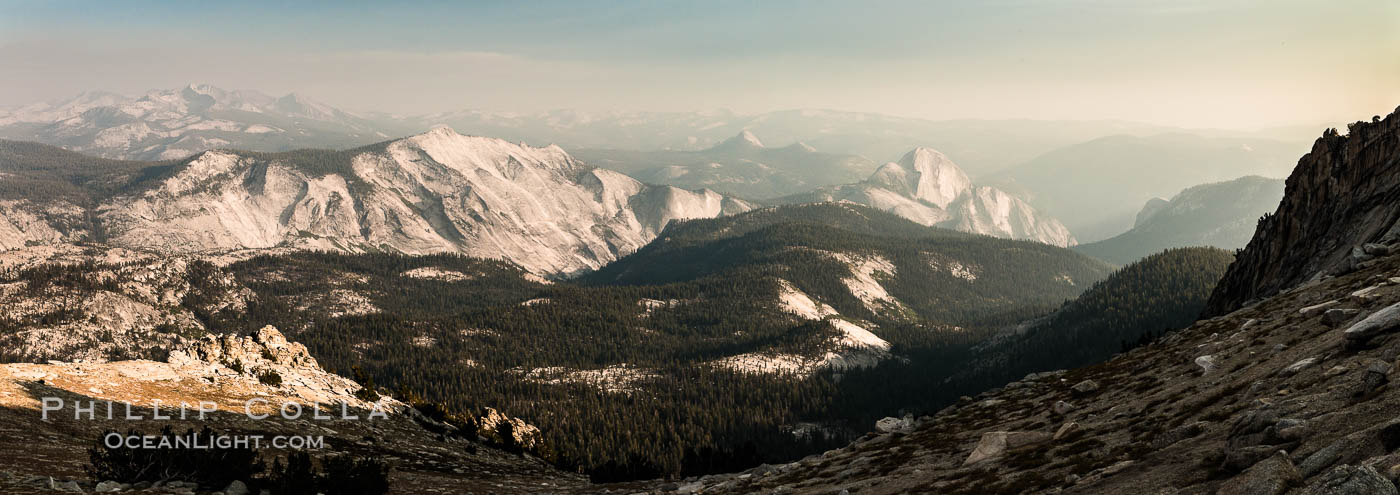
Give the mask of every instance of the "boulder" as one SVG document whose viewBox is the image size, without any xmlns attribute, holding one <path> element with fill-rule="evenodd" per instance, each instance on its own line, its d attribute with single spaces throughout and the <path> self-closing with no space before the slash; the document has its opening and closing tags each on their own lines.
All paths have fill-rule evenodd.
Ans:
<svg viewBox="0 0 1400 495">
<path fill-rule="evenodd" d="M 1388 375 L 1392 367 L 1388 362 L 1377 360 L 1372 360 L 1368 367 L 1365 375 L 1359 387 L 1354 393 L 1355 396 L 1360 397 L 1365 395 L 1388 383 Z"/>
<path fill-rule="evenodd" d="M 1345 338 L 1352 343 L 1362 344 L 1379 335 L 1395 331 L 1400 328 L 1400 302 L 1380 310 L 1352 325 L 1344 331 Z"/>
<path fill-rule="evenodd" d="M 1389 245 L 1377 243 L 1367 243 L 1362 246 L 1362 251 L 1367 255 L 1378 257 L 1390 255 L 1391 249 Z"/>
<path fill-rule="evenodd" d="M 1305 317 L 1312 317 L 1321 314 L 1331 307 L 1341 302 L 1337 300 L 1331 300 L 1326 302 L 1302 308 L 1298 312 Z"/>
<path fill-rule="evenodd" d="M 978 443 L 963 464 L 970 465 L 999 458 L 1009 452 L 1045 443 L 1052 439 L 1051 435 L 1041 432 L 1019 432 L 997 431 L 984 433 Z"/>
<path fill-rule="evenodd" d="M 1081 430 L 1080 425 L 1076 422 L 1069 422 L 1061 426 L 1052 437 L 1052 441 L 1060 441 Z"/>
<path fill-rule="evenodd" d="M 1202 375 L 1208 375 L 1218 367 L 1218 360 L 1212 355 L 1205 355 L 1196 358 L 1194 362 L 1197 366 L 1202 367 Z"/>
<path fill-rule="evenodd" d="M 1273 455 L 1255 464 L 1240 474 L 1226 481 L 1216 493 L 1236 495 L 1281 495 L 1293 487 L 1301 485 L 1303 480 L 1299 472 L 1287 455 L 1281 451 L 1276 451 Z"/>
<path fill-rule="evenodd" d="M 1319 359 L 1313 357 L 1309 357 L 1298 361 L 1284 368 L 1281 372 L 1283 375 L 1288 376 L 1295 374 L 1309 367 L 1316 365 Z"/>
<path fill-rule="evenodd" d="M 913 430 L 913 423 L 912 418 L 902 418 L 886 417 L 875 422 L 875 429 L 880 432 L 884 433 L 901 432 L 907 432 Z"/>
<path fill-rule="evenodd" d="M 1081 395 L 1087 395 L 1098 391 L 1100 387 L 1098 383 L 1092 380 L 1084 380 L 1073 386 L 1071 390 L 1075 393 Z"/>
<path fill-rule="evenodd" d="M 1075 409 L 1074 405 L 1068 402 L 1064 401 L 1057 401 L 1052 407 L 1052 411 L 1057 415 L 1066 415 L 1071 412 Z"/>
<path fill-rule="evenodd" d="M 1375 293 L 1381 286 L 1371 286 L 1352 292 L 1349 296 L 1350 300 L 1357 303 L 1366 303 L 1377 298 L 1379 296 Z"/>
<path fill-rule="evenodd" d="M 113 481 L 101 481 L 95 485 L 94 491 L 98 493 L 120 492 L 123 488 L 121 483 Z"/>
<path fill-rule="evenodd" d="M 1322 321 L 1325 325 L 1332 326 L 1337 326 L 1349 321 L 1361 312 L 1359 309 L 1350 309 L 1334 308 L 1326 311 L 1323 315 Z"/>
<path fill-rule="evenodd" d="M 226 495 L 249 495 L 250 492 L 247 486 L 241 481 L 235 480 L 228 485 L 222 492 Z"/>
<path fill-rule="evenodd" d="M 1368 466 L 1360 466 L 1342 465 L 1334 468 L 1305 488 L 1302 493 L 1306 495 L 1400 495 L 1394 483 L 1384 477 L 1373 468 Z"/>
</svg>

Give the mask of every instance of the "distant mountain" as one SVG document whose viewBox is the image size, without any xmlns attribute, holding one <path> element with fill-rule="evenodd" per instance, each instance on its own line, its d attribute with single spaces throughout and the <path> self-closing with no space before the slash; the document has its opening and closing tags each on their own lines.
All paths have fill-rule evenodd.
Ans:
<svg viewBox="0 0 1400 495">
<path fill-rule="evenodd" d="M 987 177 L 985 183 L 1023 197 L 1038 210 L 1061 221 L 1083 242 L 1102 240 L 1132 228 L 1135 215 L 1149 198 L 1168 196 L 1196 184 L 1228 180 L 1247 175 L 1278 177 L 1286 175 L 1303 149 L 1299 143 L 1240 137 L 1205 137 L 1189 134 L 1164 134 L 1144 137 L 1110 136 L 1054 150 L 1018 166 Z"/>
<path fill-rule="evenodd" d="M 747 129 L 770 142 L 790 143 L 802 141 L 823 152 L 861 156 L 882 162 L 919 145 L 931 145 L 948 153 L 975 176 L 1017 165 L 1046 152 L 1107 135 L 1149 135 L 1180 130 L 1132 122 L 1094 121 L 966 120 L 933 121 L 875 114 L 824 110 L 791 110 L 748 115 L 724 111 L 680 112 L 586 112 L 567 110 L 529 113 L 465 110 L 423 115 L 345 112 L 296 94 L 278 98 L 253 91 L 227 91 L 203 83 L 182 88 L 156 90 L 134 97 L 92 91 L 66 100 L 0 110 L 0 138 L 35 141 L 110 158 L 151 160 L 181 158 L 208 149 L 229 148 L 268 152 L 307 148 L 341 149 L 366 145 L 392 137 L 417 134 L 437 126 L 449 126 L 464 133 L 490 136 L 542 146 L 554 143 L 567 149 L 704 151 Z"/>
<path fill-rule="evenodd" d="M 26 143 L 0 142 L 6 160 L 0 161 L 0 174 L 28 176 L 54 190 L 71 191 L 70 197 L 8 191 L 9 201 L 0 201 L 0 232 L 11 232 L 3 242 L 18 245 L 86 239 L 122 246 L 173 252 L 213 252 L 252 248 L 290 247 L 358 252 L 385 250 L 409 253 L 455 252 L 512 261 L 537 274 L 560 275 L 598 267 L 646 244 L 672 220 L 731 214 L 750 209 L 750 204 L 709 191 L 689 191 L 667 186 L 648 186 L 613 171 L 587 167 L 557 147 L 533 148 L 489 138 L 460 135 L 446 128 L 416 136 L 345 151 L 305 150 L 281 153 L 262 153 L 222 150 L 204 152 L 182 161 L 138 164 L 87 159 L 94 167 L 74 167 L 64 159 L 72 152 Z"/>
<path fill-rule="evenodd" d="M 882 166 L 864 182 L 822 188 L 812 192 L 784 197 L 775 201 L 788 204 L 833 201 L 848 201 L 891 212 L 923 225 L 944 227 L 969 232 L 1013 239 L 1028 239 L 1062 247 L 1074 245 L 1077 241 L 1067 228 L 1056 220 L 1041 214 L 1024 201 L 996 188 L 974 185 L 966 173 L 939 151 L 921 147 L 909 152 L 899 161 Z"/>
<path fill-rule="evenodd" d="M 574 151 L 573 155 L 592 165 L 623 172 L 646 183 L 671 185 L 684 188 L 708 188 L 723 193 L 756 200 L 766 199 L 809 191 L 818 187 L 853 182 L 865 177 L 875 169 L 875 163 L 863 157 L 820 152 L 800 141 L 781 148 L 768 148 L 750 131 L 743 132 L 710 148 L 697 151 L 633 151 L 610 149 L 583 149 Z"/>
<path fill-rule="evenodd" d="M 1154 198 L 1139 212 L 1133 229 L 1112 238 L 1097 242 L 1076 246 L 1074 250 L 1117 264 L 1125 264 L 1170 247 L 1209 246 L 1227 249 L 1242 249 L 1252 236 L 1259 217 L 1273 211 L 1284 194 L 1284 180 L 1251 176 L 1229 181 L 1191 187 L 1179 193 L 1170 200 Z"/>
<path fill-rule="evenodd" d="M 421 131 L 420 126 L 398 126 L 369 120 L 295 94 L 275 97 L 252 91 L 228 91 L 207 85 L 191 85 L 180 89 L 151 91 L 137 98 L 98 92 L 85 93 L 69 100 L 31 105 L 0 113 L 0 138 L 43 142 L 102 157 L 141 160 L 176 159 L 214 148 L 234 148 L 264 151 L 280 151 L 298 148 L 342 148 L 365 145 L 397 135 Z"/>
</svg>

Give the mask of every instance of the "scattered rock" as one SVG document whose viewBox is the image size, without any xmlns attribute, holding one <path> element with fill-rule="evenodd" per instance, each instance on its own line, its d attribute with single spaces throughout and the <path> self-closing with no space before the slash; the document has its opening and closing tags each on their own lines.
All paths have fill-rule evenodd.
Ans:
<svg viewBox="0 0 1400 495">
<path fill-rule="evenodd" d="M 246 485 L 241 481 L 235 480 L 228 485 L 223 491 L 225 495 L 248 495 L 250 492 Z"/>
<path fill-rule="evenodd" d="M 1377 360 L 1373 360 L 1368 367 L 1365 375 L 1359 389 L 1353 395 L 1359 397 L 1364 396 L 1388 383 L 1388 375 L 1392 367 L 1388 362 Z"/>
<path fill-rule="evenodd" d="M 1373 286 L 1365 288 L 1352 292 L 1349 296 L 1350 300 L 1357 303 L 1365 303 L 1375 299 L 1377 295 L 1373 293 L 1382 286 Z"/>
<path fill-rule="evenodd" d="M 1389 245 L 1377 243 L 1367 243 L 1362 246 L 1362 251 L 1367 255 L 1378 257 L 1390 255 L 1391 249 Z"/>
<path fill-rule="evenodd" d="M 1202 374 L 1207 375 L 1209 374 L 1218 367 L 1218 363 L 1216 359 L 1213 355 L 1206 355 L 1195 358 L 1194 363 L 1202 369 Z"/>
<path fill-rule="evenodd" d="M 1299 310 L 1300 314 L 1305 317 L 1311 317 L 1319 315 L 1332 306 L 1339 304 L 1340 301 L 1336 300 L 1332 300 L 1312 306 L 1305 307 Z"/>
<path fill-rule="evenodd" d="M 886 417 L 877 421 L 875 425 L 876 430 L 883 433 L 902 432 L 907 432 L 913 430 L 913 424 L 912 417 L 900 418 Z"/>
<path fill-rule="evenodd" d="M 988 432 L 983 434 L 978 444 L 963 464 L 970 465 L 989 460 L 999 458 L 1007 452 L 1044 443 L 1052 439 L 1051 435 L 1040 432 L 1014 432 L 1001 431 L 997 432 Z"/>
<path fill-rule="evenodd" d="M 1059 441 L 1081 430 L 1080 425 L 1076 422 L 1069 422 L 1061 426 L 1052 437 L 1052 441 Z"/>
<path fill-rule="evenodd" d="M 1322 321 L 1325 325 L 1332 326 L 1337 326 L 1349 321 L 1361 312 L 1359 309 L 1337 309 L 1328 309 L 1323 315 Z"/>
<path fill-rule="evenodd" d="M 1196 422 L 1178 427 L 1168 431 L 1160 435 L 1153 439 L 1151 445 L 1153 449 L 1160 449 L 1186 439 L 1195 437 L 1207 431 L 1210 423 L 1204 422 Z"/>
<path fill-rule="evenodd" d="M 1050 378 L 1056 378 L 1063 375 L 1068 371 L 1065 370 L 1056 370 L 1052 371 L 1032 373 L 1025 376 L 1022 381 L 1038 381 Z"/>
<path fill-rule="evenodd" d="M 1083 395 L 1091 394 L 1101 389 L 1098 383 L 1092 380 L 1085 380 L 1078 383 L 1070 389 L 1076 394 Z"/>
<path fill-rule="evenodd" d="M 1308 486 L 1303 492 L 1304 495 L 1400 495 L 1396 488 L 1395 484 L 1377 472 L 1374 468 L 1367 466 L 1358 466 L 1342 465 L 1333 469 Z"/>
<path fill-rule="evenodd" d="M 1052 407 L 1052 411 L 1057 415 L 1061 416 L 1066 415 L 1071 412 L 1075 409 L 1074 405 L 1068 402 L 1064 401 L 1057 401 Z"/>
<path fill-rule="evenodd" d="M 1255 464 L 1242 473 L 1227 481 L 1221 486 L 1217 493 L 1236 495 L 1281 495 L 1293 487 L 1302 484 L 1303 479 L 1298 470 L 1286 454 L 1281 451 L 1276 451 L 1273 455 Z"/>
<path fill-rule="evenodd" d="M 104 493 L 121 491 L 123 488 L 121 483 L 113 481 L 101 481 L 95 485 L 94 491 L 98 493 Z"/>
<path fill-rule="evenodd" d="M 1362 344 L 1379 335 L 1395 331 L 1400 325 L 1400 302 L 1380 310 L 1348 328 L 1344 333 L 1345 338 L 1352 344 Z"/>
<path fill-rule="evenodd" d="M 1309 358 L 1303 359 L 1296 362 L 1281 370 L 1281 373 L 1285 376 L 1291 376 L 1307 368 L 1317 364 L 1318 360 L 1319 359 L 1311 357 Z"/>
</svg>

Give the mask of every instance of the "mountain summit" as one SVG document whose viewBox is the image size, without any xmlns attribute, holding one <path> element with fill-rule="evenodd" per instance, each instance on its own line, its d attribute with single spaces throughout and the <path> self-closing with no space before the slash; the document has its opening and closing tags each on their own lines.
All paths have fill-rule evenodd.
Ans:
<svg viewBox="0 0 1400 495">
<path fill-rule="evenodd" d="M 781 198 L 783 203 L 798 203 L 832 201 L 849 201 L 888 211 L 927 226 L 937 226 L 1005 238 L 1032 240 L 1063 247 L 1076 244 L 1073 235 L 1055 219 L 1044 217 L 1022 200 L 998 189 L 974 185 L 966 173 L 944 154 L 930 148 L 920 147 L 907 153 L 897 162 L 888 163 L 878 168 L 865 182 L 822 188 L 814 192 Z"/>
<path fill-rule="evenodd" d="M 724 152 L 743 152 L 748 151 L 761 150 L 766 148 L 754 133 L 748 130 L 743 130 L 738 134 L 712 147 L 709 151 Z"/>
<path fill-rule="evenodd" d="M 929 148 L 919 147 L 906 154 L 896 163 L 889 163 L 881 167 L 867 182 L 946 209 L 948 205 L 960 197 L 971 192 L 972 182 L 965 173 L 944 154 Z"/>
</svg>

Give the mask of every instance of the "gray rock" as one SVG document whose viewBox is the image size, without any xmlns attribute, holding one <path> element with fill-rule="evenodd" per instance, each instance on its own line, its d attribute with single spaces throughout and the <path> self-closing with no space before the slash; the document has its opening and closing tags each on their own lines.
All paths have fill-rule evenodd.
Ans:
<svg viewBox="0 0 1400 495">
<path fill-rule="evenodd" d="M 1194 362 L 1197 366 L 1202 367 L 1202 375 L 1208 375 L 1218 367 L 1218 360 L 1212 355 L 1205 355 L 1196 358 Z"/>
<path fill-rule="evenodd" d="M 1368 367 L 1365 375 L 1358 389 L 1354 393 L 1355 396 L 1360 397 L 1365 395 L 1388 383 L 1388 374 L 1391 369 L 1391 365 L 1385 361 L 1373 360 Z"/>
<path fill-rule="evenodd" d="M 1390 246 L 1378 243 L 1367 243 L 1362 246 L 1362 249 L 1365 254 L 1378 257 L 1382 256 L 1386 256 L 1390 254 L 1391 250 Z"/>
<path fill-rule="evenodd" d="M 1323 315 L 1322 321 L 1325 325 L 1332 326 L 1337 326 L 1349 321 L 1361 312 L 1359 309 L 1337 309 L 1328 309 Z"/>
<path fill-rule="evenodd" d="M 1302 308 L 1298 312 L 1305 317 L 1313 317 L 1321 314 L 1331 307 L 1341 302 L 1337 300 L 1331 300 L 1319 304 Z"/>
<path fill-rule="evenodd" d="M 1380 310 L 1357 323 L 1350 326 L 1344 333 L 1345 338 L 1350 342 L 1363 343 L 1379 335 L 1395 331 L 1400 328 L 1400 302 Z"/>
<path fill-rule="evenodd" d="M 887 417 L 877 421 L 875 425 L 876 430 L 884 433 L 901 432 L 907 432 L 913 430 L 913 422 L 912 417 L 901 418 Z"/>
<path fill-rule="evenodd" d="M 1057 415 L 1065 415 L 1071 412 L 1075 409 L 1075 406 L 1068 402 L 1064 401 L 1057 401 L 1052 407 L 1052 411 Z"/>
<path fill-rule="evenodd" d="M 1374 468 L 1367 466 L 1358 466 L 1343 465 L 1334 468 L 1308 486 L 1302 493 L 1306 495 L 1400 495 L 1396 488 L 1395 484 L 1377 472 Z"/>
<path fill-rule="evenodd" d="M 1001 431 L 997 432 L 988 432 L 983 434 L 978 444 L 965 461 L 963 465 L 971 465 L 1001 457 L 1007 452 L 1048 442 L 1052 439 L 1051 435 L 1041 432 L 1016 432 Z"/>
<path fill-rule="evenodd" d="M 1357 246 L 1352 249 L 1350 258 L 1355 263 L 1359 263 L 1369 261 L 1375 258 L 1375 256 L 1366 253 L 1362 246 Z"/>
<path fill-rule="evenodd" d="M 1157 449 L 1163 448 L 1189 438 L 1193 438 L 1205 432 L 1209 427 L 1210 423 L 1206 422 L 1196 422 L 1181 426 L 1168 431 L 1154 438 L 1151 443 L 1152 448 Z"/>
<path fill-rule="evenodd" d="M 249 495 L 250 492 L 246 485 L 241 481 L 235 480 L 228 485 L 223 491 L 225 495 Z"/>
<path fill-rule="evenodd" d="M 100 481 L 95 487 L 94 491 L 98 493 L 116 492 L 122 490 L 122 484 L 114 481 Z"/>
<path fill-rule="evenodd" d="M 1080 425 L 1076 422 L 1069 422 L 1061 426 L 1052 437 L 1052 441 L 1060 441 L 1081 430 Z"/>
<path fill-rule="evenodd" d="M 1084 380 L 1073 386 L 1071 390 L 1077 394 L 1084 395 L 1091 394 L 1098 391 L 1100 387 L 1098 383 L 1092 380 Z"/>
<path fill-rule="evenodd" d="M 1309 478 L 1330 466 L 1339 460 L 1343 452 L 1347 448 L 1349 441 L 1347 438 L 1342 438 L 1315 452 L 1303 460 L 1298 466 L 1301 473 L 1305 478 Z"/>
<path fill-rule="evenodd" d="M 55 489 L 60 491 L 82 493 L 83 491 L 79 484 L 75 481 L 67 481 L 56 485 Z"/>
<path fill-rule="evenodd" d="M 1281 373 L 1285 376 L 1290 376 L 1297 373 L 1318 363 L 1318 359 L 1314 357 L 1310 357 L 1298 361 L 1281 370 Z"/>
<path fill-rule="evenodd" d="M 1273 455 L 1255 464 L 1244 472 L 1225 482 L 1216 493 L 1235 495 L 1280 495 L 1287 492 L 1291 488 L 1302 484 L 1302 477 L 1287 455 L 1280 451 L 1276 451 Z"/>
</svg>

